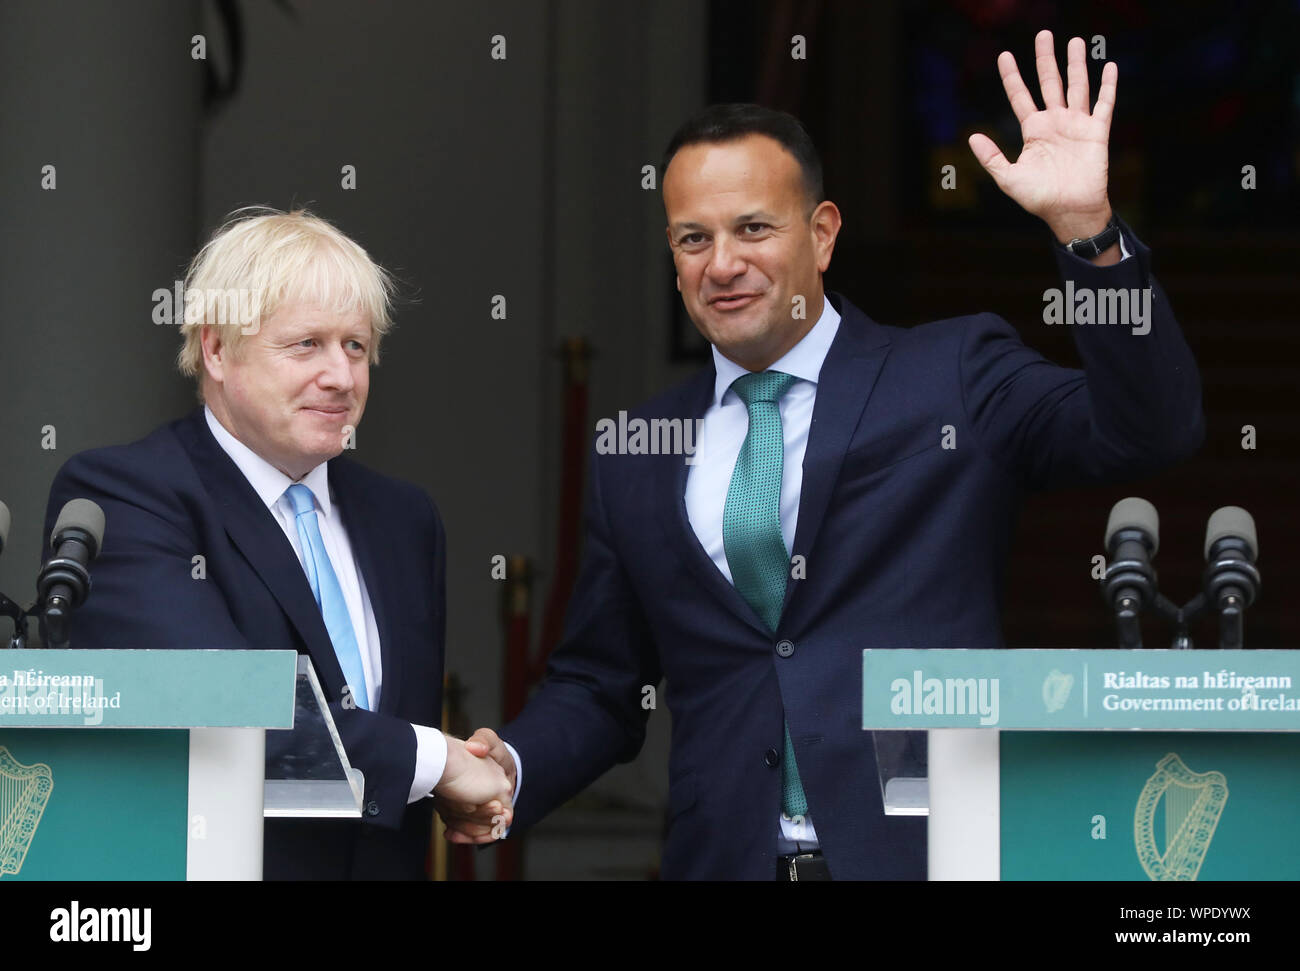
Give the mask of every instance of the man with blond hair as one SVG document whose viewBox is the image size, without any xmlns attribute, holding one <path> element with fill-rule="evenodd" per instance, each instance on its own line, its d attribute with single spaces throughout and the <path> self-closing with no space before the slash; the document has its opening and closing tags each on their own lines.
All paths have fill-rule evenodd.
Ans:
<svg viewBox="0 0 1300 971">
<path fill-rule="evenodd" d="M 390 328 L 391 279 L 353 240 L 311 213 L 238 210 L 197 254 L 186 277 L 179 368 L 196 379 L 200 408 L 133 444 L 82 452 L 63 465 L 50 490 L 47 533 L 65 501 L 92 498 L 107 514 L 103 548 L 92 568 L 94 589 L 74 619 L 70 643 L 73 648 L 292 649 L 311 656 L 350 761 L 366 776 L 362 821 L 268 820 L 265 829 L 266 878 L 420 878 L 431 832 L 432 793 L 453 801 L 499 803 L 508 821 L 510 787 L 497 763 L 467 753 L 464 742 L 439 733 L 445 628 L 445 538 L 439 513 L 421 488 L 383 476 L 341 455 L 362 417 L 381 341 Z"/>
</svg>

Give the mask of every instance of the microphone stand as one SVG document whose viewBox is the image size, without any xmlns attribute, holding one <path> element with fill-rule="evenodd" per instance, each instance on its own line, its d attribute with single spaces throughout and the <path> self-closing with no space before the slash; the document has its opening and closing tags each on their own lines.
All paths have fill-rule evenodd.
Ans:
<svg viewBox="0 0 1300 971">
<path fill-rule="evenodd" d="M 1210 602 L 1203 592 L 1198 592 L 1194 597 L 1181 607 L 1172 602 L 1164 594 L 1156 592 L 1151 605 L 1155 611 L 1173 624 L 1174 632 L 1170 648 L 1176 650 L 1189 650 L 1194 648 L 1189 632 L 1189 624 L 1208 611 L 1210 607 Z M 1231 646 L 1238 647 L 1242 646 L 1240 626 L 1242 618 L 1240 609 L 1236 614 L 1230 618 L 1229 623 L 1237 632 L 1235 640 L 1229 635 L 1221 638 L 1220 648 Z M 1125 640 L 1124 633 L 1127 626 L 1135 623 L 1135 618 L 1125 618 L 1121 616 L 1121 640 Z"/>
<path fill-rule="evenodd" d="M 1203 593 L 1199 593 L 1185 605 L 1179 607 L 1162 594 L 1158 594 L 1154 604 L 1157 611 L 1174 624 L 1174 634 L 1170 649 L 1179 650 L 1189 650 L 1194 648 L 1188 629 L 1189 623 L 1206 611 L 1207 603 Z"/>
<path fill-rule="evenodd" d="M 0 617 L 9 617 L 13 623 L 13 633 L 7 643 L 0 637 L 0 648 L 20 650 L 42 647 L 47 648 L 68 648 L 67 638 L 51 638 L 44 608 L 37 602 L 24 609 L 5 595 L 0 592 Z M 33 618 L 37 623 L 37 637 L 35 643 L 30 642 L 29 623 Z"/>
<path fill-rule="evenodd" d="M 24 610 L 2 593 L 0 593 L 0 616 L 8 616 L 13 622 L 14 632 L 7 647 L 11 649 L 22 649 L 26 647 L 28 611 Z"/>
</svg>

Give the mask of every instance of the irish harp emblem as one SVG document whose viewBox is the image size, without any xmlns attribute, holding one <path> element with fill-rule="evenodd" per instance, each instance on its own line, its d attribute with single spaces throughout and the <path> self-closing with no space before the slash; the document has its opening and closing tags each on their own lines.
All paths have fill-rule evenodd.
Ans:
<svg viewBox="0 0 1300 971">
<path fill-rule="evenodd" d="M 1073 674 L 1065 674 L 1054 668 L 1044 680 L 1042 687 L 1042 698 L 1047 712 L 1051 713 L 1062 710 L 1069 698 L 1074 681 Z"/>
<path fill-rule="evenodd" d="M 0 876 L 19 872 L 45 809 L 53 784 L 50 766 L 43 764 L 25 766 L 16 761 L 5 746 L 0 746 Z"/>
<path fill-rule="evenodd" d="M 1137 801 L 1134 823 L 1137 855 L 1144 870 L 1152 881 L 1187 881 L 1196 880 L 1229 794 L 1224 775 L 1216 771 L 1197 773 L 1190 770 L 1175 753 L 1169 753 L 1157 763 L 1155 772 L 1146 782 Z"/>
</svg>

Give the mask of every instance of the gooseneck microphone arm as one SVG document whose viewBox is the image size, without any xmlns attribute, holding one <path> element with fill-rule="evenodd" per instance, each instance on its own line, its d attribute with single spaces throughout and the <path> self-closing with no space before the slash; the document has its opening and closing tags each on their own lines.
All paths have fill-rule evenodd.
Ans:
<svg viewBox="0 0 1300 971">
<path fill-rule="evenodd" d="M 1260 584 L 1260 574 L 1255 564 L 1258 553 L 1258 540 L 1253 517 L 1243 508 L 1227 505 L 1215 511 L 1208 520 L 1204 548 L 1207 563 L 1203 579 L 1204 596 L 1211 608 L 1219 614 L 1219 647 L 1225 649 L 1244 648 L 1244 612 L 1255 600 Z"/>
<path fill-rule="evenodd" d="M 42 614 L 51 646 L 66 645 L 68 638 L 68 624 L 71 612 L 84 601 L 90 586 L 90 576 L 86 565 L 93 556 L 94 545 L 91 537 L 81 530 L 66 530 L 59 538 L 56 556 L 47 561 L 41 572 L 38 589 L 38 602 L 44 606 Z"/>
<path fill-rule="evenodd" d="M 90 590 L 89 564 L 98 554 L 101 548 L 105 525 L 105 515 L 98 505 L 86 499 L 73 499 L 63 507 L 51 535 L 52 556 L 42 567 L 37 583 L 42 632 L 47 646 L 67 647 L 71 613 L 84 602 Z"/>
<path fill-rule="evenodd" d="M 1103 598 L 1114 613 L 1120 647 L 1124 649 L 1141 649 L 1140 619 L 1143 609 L 1148 606 L 1160 607 L 1155 573 L 1150 561 L 1158 549 L 1159 521 L 1155 508 L 1147 500 L 1136 497 L 1128 497 L 1117 502 L 1112 508 L 1103 542 L 1108 554 L 1106 573 L 1101 584 Z"/>
</svg>

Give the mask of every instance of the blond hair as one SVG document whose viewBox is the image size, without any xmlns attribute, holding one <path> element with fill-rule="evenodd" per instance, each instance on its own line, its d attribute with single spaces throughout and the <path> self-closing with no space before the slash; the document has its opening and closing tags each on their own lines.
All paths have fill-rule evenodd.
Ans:
<svg viewBox="0 0 1300 971">
<path fill-rule="evenodd" d="M 185 308 L 175 310 L 184 342 L 177 356 L 177 366 L 184 375 L 201 378 L 203 373 L 201 335 L 203 325 L 221 326 L 222 342 L 237 356 L 244 338 L 285 303 L 305 299 L 344 314 L 360 310 L 368 317 L 371 329 L 369 362 L 378 364 L 381 339 L 392 327 L 390 312 L 395 288 L 392 276 L 372 260 L 363 248 L 327 221 L 303 209 L 286 212 L 258 205 L 234 210 L 195 256 L 185 277 Z M 242 320 L 231 320 L 229 295 L 239 294 Z M 201 379 L 198 399 L 203 400 Z"/>
</svg>

